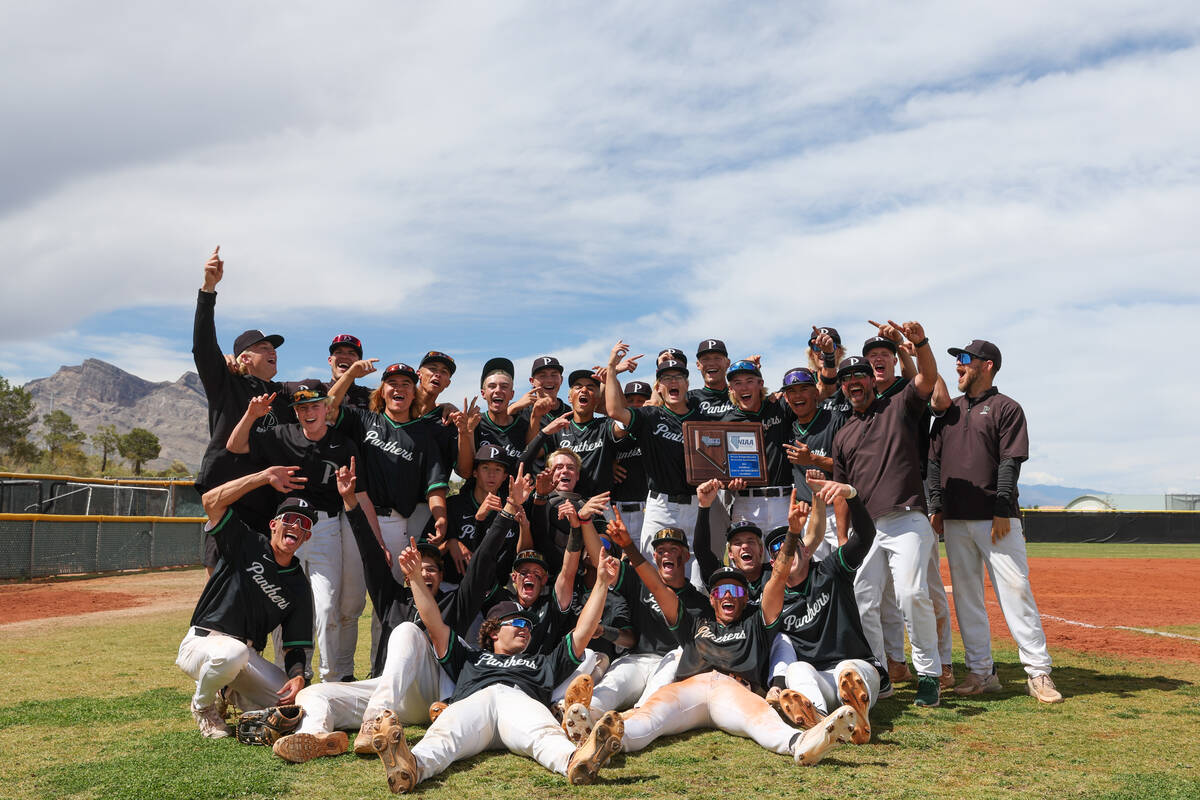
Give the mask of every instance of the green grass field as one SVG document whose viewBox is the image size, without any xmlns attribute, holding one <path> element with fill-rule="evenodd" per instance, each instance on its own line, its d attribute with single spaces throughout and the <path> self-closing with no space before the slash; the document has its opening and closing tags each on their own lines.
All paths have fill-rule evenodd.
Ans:
<svg viewBox="0 0 1200 800">
<path fill-rule="evenodd" d="M 948 698 L 942 708 L 918 712 L 911 704 L 914 689 L 908 684 L 872 712 L 873 738 L 868 746 L 840 746 L 816 767 L 802 768 L 747 741 L 709 730 L 661 741 L 642 753 L 614 759 L 596 786 L 574 788 L 533 762 L 507 753 L 485 753 L 420 786 L 419 794 L 431 798 L 515 797 L 768 798 L 938 798 L 1049 797 L 1200 798 L 1200 664 L 1115 659 L 1055 649 L 1055 680 L 1068 699 L 1060 706 L 1042 707 L 1024 693 L 1024 676 L 1012 647 L 998 646 L 996 655 L 1005 692 L 980 699 Z M 37 632 L 0 630 L 0 798 L 307 798 L 390 797 L 379 761 L 347 755 L 292 766 L 274 757 L 268 749 L 200 738 L 187 710 L 192 683 L 172 663 L 189 614 L 176 613 L 95 624 L 48 620 Z M 1079 557 L 1095 546 L 1032 545 L 1033 556 Z M 360 650 L 368 639 L 364 617 Z M 410 744 L 423 730 L 411 728 Z M 961 674 L 961 651 L 954 659 Z"/>
</svg>

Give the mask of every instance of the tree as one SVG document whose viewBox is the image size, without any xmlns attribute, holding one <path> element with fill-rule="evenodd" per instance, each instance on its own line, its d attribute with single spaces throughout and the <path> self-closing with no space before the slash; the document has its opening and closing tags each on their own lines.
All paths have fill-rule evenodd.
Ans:
<svg viewBox="0 0 1200 800">
<path fill-rule="evenodd" d="M 73 445 L 77 447 L 82 445 L 86 440 L 86 434 L 74 423 L 72 418 L 64 410 L 55 410 L 41 417 L 45 428 L 42 438 L 47 448 L 51 453 L 57 453 Z"/>
<path fill-rule="evenodd" d="M 102 459 L 100 470 L 102 474 L 106 471 L 109 455 L 118 452 L 120 441 L 120 435 L 114 425 L 105 425 L 99 427 L 91 437 L 92 445 L 101 451 Z"/>
<path fill-rule="evenodd" d="M 160 453 L 161 447 L 158 437 L 148 430 L 141 428 L 134 428 L 127 434 L 120 437 L 118 448 L 119 454 L 130 462 L 136 475 L 140 475 L 142 464 L 158 457 Z"/>
<path fill-rule="evenodd" d="M 36 452 L 36 447 L 29 442 L 27 437 L 32 426 L 36 420 L 34 413 L 34 401 L 32 395 L 20 387 L 12 385 L 0 375 L 0 450 L 15 458 L 27 457 L 31 451 Z"/>
</svg>

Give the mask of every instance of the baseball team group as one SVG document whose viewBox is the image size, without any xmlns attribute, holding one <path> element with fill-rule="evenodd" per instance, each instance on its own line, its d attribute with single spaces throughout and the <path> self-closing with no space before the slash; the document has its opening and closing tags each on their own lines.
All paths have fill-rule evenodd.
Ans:
<svg viewBox="0 0 1200 800">
<path fill-rule="evenodd" d="M 483 367 L 477 397 L 445 402 L 457 365 L 449 354 L 432 350 L 411 364 L 368 358 L 358 337 L 339 334 L 329 343 L 330 376 L 277 383 L 278 335 L 246 330 L 227 353 L 218 343 L 213 310 L 225 266 L 217 249 L 207 261 L 196 307 L 193 353 L 208 400 L 210 439 L 197 480 L 207 518 L 206 581 L 176 662 L 196 683 L 190 707 L 203 737 L 231 737 L 227 716 L 236 707 L 279 757 L 294 763 L 348 752 L 380 758 L 392 792 L 407 792 L 461 760 L 495 748 L 523 755 L 577 784 L 593 782 L 612 753 L 641 751 L 659 737 L 714 727 L 811 766 L 840 742 L 869 743 L 871 708 L 902 682 L 915 682 L 915 706 L 936 708 L 947 693 L 963 696 L 1000 691 L 984 590 L 985 573 L 1019 651 L 1029 694 L 1044 704 L 1061 702 L 1030 582 L 1016 486 L 1029 443 L 1023 408 L 995 386 L 1002 353 L 984 339 L 950 349 L 960 394 L 954 398 L 938 372 L 934 349 L 919 322 L 872 322 L 860 351 L 831 327 L 811 327 L 806 364 L 785 370 L 778 386 L 766 382 L 760 356 L 732 359 L 722 339 L 701 340 L 693 358 L 679 348 L 663 348 L 649 369 L 623 340 L 614 345 L 606 364 L 569 371 L 551 354 L 534 359 L 527 377 L 507 357 L 490 358 Z M 690 421 L 756 423 L 765 455 L 765 480 L 689 480 L 683 424 Z M 952 670 L 950 610 L 939 567 L 939 537 L 945 543 L 966 674 Z M 367 597 L 373 610 L 370 664 L 354 662 Z M 411 749 L 402 727 L 430 726 Z M 618 380 L 640 369 L 654 380 Z M 466 481 L 450 494 L 453 473 Z"/>
</svg>

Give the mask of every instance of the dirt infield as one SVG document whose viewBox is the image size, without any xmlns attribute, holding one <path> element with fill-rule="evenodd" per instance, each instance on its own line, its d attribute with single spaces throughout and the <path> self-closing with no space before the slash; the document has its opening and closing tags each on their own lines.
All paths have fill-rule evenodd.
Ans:
<svg viewBox="0 0 1200 800">
<path fill-rule="evenodd" d="M 1168 632 L 1169 626 L 1200 625 L 1200 605 L 1194 600 L 1194 587 L 1200 585 L 1200 559 L 1082 559 L 1046 558 L 1030 560 L 1031 578 L 1051 650 L 1062 648 L 1153 660 L 1176 659 L 1200 663 L 1200 642 L 1194 638 L 1157 635 L 1151 631 Z M 70 617 L 85 622 L 108 616 L 129 616 L 191 609 L 203 586 L 205 574 L 200 570 L 180 570 L 79 580 L 0 585 L 0 630 L 7 630 L 50 617 Z M 1010 638 L 989 585 L 987 592 L 993 635 L 1000 640 Z M 948 567 L 943 559 L 941 575 L 949 587 Z"/>
</svg>

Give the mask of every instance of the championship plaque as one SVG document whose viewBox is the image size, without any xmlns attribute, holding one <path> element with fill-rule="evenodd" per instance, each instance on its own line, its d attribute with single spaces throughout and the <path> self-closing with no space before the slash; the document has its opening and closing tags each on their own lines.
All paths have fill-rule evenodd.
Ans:
<svg viewBox="0 0 1200 800">
<path fill-rule="evenodd" d="M 762 425 L 755 422 L 703 422 L 689 421 L 683 423 L 686 476 L 688 482 L 697 485 L 714 478 L 726 481 L 736 478 L 744 479 L 748 486 L 761 486 L 766 484 L 766 463 Z"/>
</svg>

